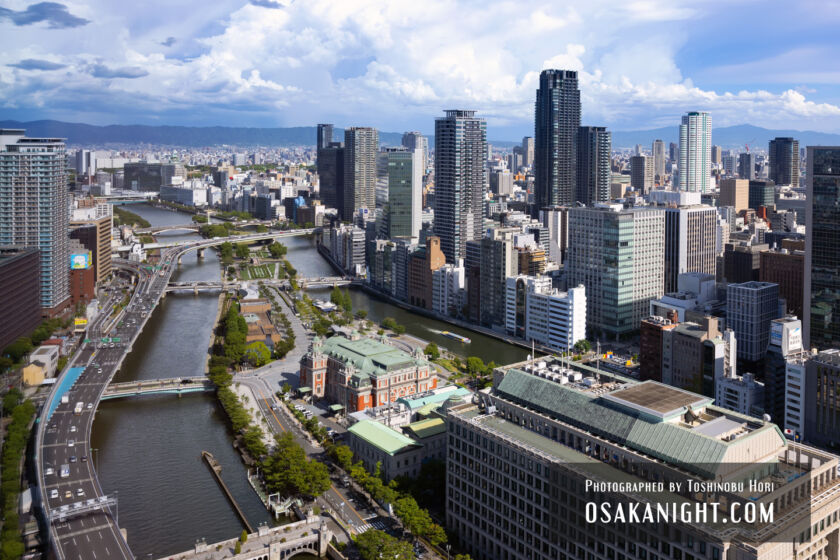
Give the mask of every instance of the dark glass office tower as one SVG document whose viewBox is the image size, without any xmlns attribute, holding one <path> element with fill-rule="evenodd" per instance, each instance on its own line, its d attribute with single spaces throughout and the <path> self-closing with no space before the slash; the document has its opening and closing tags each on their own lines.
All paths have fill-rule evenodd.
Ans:
<svg viewBox="0 0 840 560">
<path fill-rule="evenodd" d="M 793 187 L 799 187 L 799 168 L 800 164 L 799 151 L 799 141 L 790 137 L 778 137 L 769 141 L 769 169 L 768 178 L 778 185 L 790 185 Z"/>
<path fill-rule="evenodd" d="M 577 137 L 581 119 L 581 108 L 577 72 L 562 70 L 550 69 L 542 71 L 540 78 L 540 86 L 536 93 L 535 114 L 535 159 L 534 163 L 535 185 L 535 200 L 533 215 L 537 213 L 539 208 L 557 205 L 571 205 L 574 201 L 577 183 L 576 169 L 577 153 Z"/>
<path fill-rule="evenodd" d="M 484 197 L 486 189 L 484 166 L 487 152 L 486 125 L 484 119 L 475 117 L 475 110 L 445 110 L 446 117 L 437 118 L 435 124 L 435 184 L 434 233 L 441 239 L 441 249 L 448 263 L 457 263 L 459 259 L 466 257 L 466 243 L 471 240 L 480 239 L 482 235 L 484 215 Z"/>
<path fill-rule="evenodd" d="M 611 133 L 604 127 L 583 126 L 579 128 L 577 143 L 577 185 L 576 200 L 587 205 L 610 200 L 610 192 L 611 170 L 610 166 L 611 140 Z"/>
<path fill-rule="evenodd" d="M 333 124 L 317 124 L 317 141 L 316 148 L 320 149 L 328 147 L 333 140 Z"/>
<path fill-rule="evenodd" d="M 837 237 L 840 226 L 840 147 L 809 146 L 807 154 L 808 167 L 807 174 L 808 181 L 806 215 L 807 232 L 805 270 L 804 325 L 807 344 L 806 348 L 815 347 L 821 350 L 840 347 L 840 242 Z"/>
</svg>

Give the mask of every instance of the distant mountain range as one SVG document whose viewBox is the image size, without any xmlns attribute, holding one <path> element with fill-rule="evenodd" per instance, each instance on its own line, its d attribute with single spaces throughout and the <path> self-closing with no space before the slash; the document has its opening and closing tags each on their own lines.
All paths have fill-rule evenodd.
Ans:
<svg viewBox="0 0 840 560">
<path fill-rule="evenodd" d="M 118 144 L 129 145 L 145 144 L 193 147 L 226 145 L 235 146 L 311 146 L 315 144 L 316 127 L 265 128 L 122 125 L 101 126 L 48 120 L 25 122 L 4 120 L 0 122 L 0 128 L 24 128 L 29 136 L 66 138 L 69 144 L 102 146 Z M 789 136 L 798 139 L 802 147 L 809 145 L 840 145 L 840 134 L 803 131 L 767 129 L 750 125 L 738 125 L 713 129 L 713 143 L 726 148 L 742 147 L 746 144 L 766 149 L 770 138 Z M 614 148 L 630 148 L 639 143 L 648 149 L 655 139 L 662 139 L 665 143 L 678 142 L 678 125 L 655 129 L 634 131 L 612 131 L 612 143 Z M 380 143 L 387 145 L 400 145 L 402 133 L 380 131 Z M 519 141 L 491 140 L 490 144 L 499 147 L 511 147 Z M 343 138 L 342 129 L 335 129 L 336 140 Z"/>
</svg>

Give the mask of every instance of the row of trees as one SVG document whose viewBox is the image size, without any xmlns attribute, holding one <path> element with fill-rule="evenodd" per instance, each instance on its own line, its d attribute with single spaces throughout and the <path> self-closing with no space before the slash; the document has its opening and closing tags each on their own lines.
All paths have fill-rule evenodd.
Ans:
<svg viewBox="0 0 840 560">
<path fill-rule="evenodd" d="M 228 237 L 235 228 L 235 224 L 228 222 L 223 222 L 221 223 L 207 224 L 200 226 L 199 232 L 204 238 L 223 237 Z"/>
<path fill-rule="evenodd" d="M 3 560 L 20 558 L 24 552 L 24 544 L 19 527 L 18 506 L 20 487 L 21 465 L 26 445 L 29 435 L 29 425 L 35 413 L 35 405 L 28 400 L 22 402 L 18 400 L 11 410 L 12 421 L 8 426 L 6 439 L 2 451 L 2 484 L 0 484 L 0 498 L 3 508 L 3 526 L 0 535 L 0 556 Z"/>
<path fill-rule="evenodd" d="M 282 323 L 285 330 L 286 337 L 281 341 L 275 344 L 273 357 L 276 359 L 283 359 L 295 346 L 295 342 L 296 338 L 291 323 L 284 313 L 279 310 L 279 306 L 277 301 L 275 295 L 262 285 L 260 285 L 260 294 L 269 299 L 272 305 L 272 319 L 275 323 L 278 322 Z"/>
<path fill-rule="evenodd" d="M 286 432 L 281 435 L 277 436 L 275 448 L 267 458 L 263 461 L 262 470 L 266 488 L 269 493 L 279 493 L 284 496 L 299 496 L 307 498 L 315 498 L 330 489 L 331 483 L 328 470 L 325 464 L 315 460 L 307 459 L 305 451 L 295 440 L 291 433 Z"/>
<path fill-rule="evenodd" d="M 394 318 L 390 317 L 385 317 L 381 323 L 382 328 L 393 331 L 398 335 L 404 334 L 406 331 L 405 326 L 398 323 Z"/>
<path fill-rule="evenodd" d="M 344 310 L 344 312 L 349 314 L 352 313 L 353 307 L 352 301 L 349 290 L 341 290 L 336 285 L 331 292 L 330 297 L 331 302 Z"/>
<path fill-rule="evenodd" d="M 285 257 L 287 253 L 287 247 L 281 243 L 274 241 L 266 247 L 273 258 L 278 259 Z"/>
<path fill-rule="evenodd" d="M 340 466 L 378 502 L 392 504 L 395 513 L 399 518 L 405 528 L 415 536 L 427 539 L 434 547 L 446 543 L 447 537 L 443 528 L 434 522 L 426 509 L 420 507 L 414 497 L 405 492 L 398 491 L 398 482 L 393 480 L 387 484 L 382 480 L 378 465 L 375 473 L 369 473 L 361 461 L 353 463 L 353 452 L 348 446 L 342 444 L 331 446 L 328 451 L 330 455 L 336 462 Z"/>
<path fill-rule="evenodd" d="M 127 225 L 138 226 L 144 228 L 152 227 L 151 225 L 147 220 L 136 214 L 118 206 L 114 206 L 113 211 L 114 209 L 113 224 L 114 226 Z"/>
</svg>

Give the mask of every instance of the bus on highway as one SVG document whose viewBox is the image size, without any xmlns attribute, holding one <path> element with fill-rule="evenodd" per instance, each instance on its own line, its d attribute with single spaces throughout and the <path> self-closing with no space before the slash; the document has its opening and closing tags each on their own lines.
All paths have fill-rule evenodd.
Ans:
<svg viewBox="0 0 840 560">
<path fill-rule="evenodd" d="M 84 403 L 80 401 L 76 403 L 74 410 L 74 414 L 76 415 L 80 415 L 84 407 Z"/>
<path fill-rule="evenodd" d="M 60 476 L 61 478 L 65 478 L 69 477 L 70 472 L 69 468 L 69 464 L 62 464 L 60 470 Z"/>
</svg>

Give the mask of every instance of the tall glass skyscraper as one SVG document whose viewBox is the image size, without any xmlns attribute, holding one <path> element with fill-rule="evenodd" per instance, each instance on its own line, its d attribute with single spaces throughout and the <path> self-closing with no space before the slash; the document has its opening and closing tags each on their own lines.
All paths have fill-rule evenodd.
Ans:
<svg viewBox="0 0 840 560">
<path fill-rule="evenodd" d="M 800 164 L 799 151 L 799 142 L 793 138 L 789 137 L 778 137 L 770 140 L 768 153 L 769 157 L 769 169 L 768 178 L 778 185 L 790 185 L 793 187 L 799 187 L 799 168 Z"/>
<path fill-rule="evenodd" d="M 40 304 L 46 315 L 61 311 L 70 298 L 69 276 L 70 265 L 69 246 L 69 195 L 67 186 L 65 142 L 61 139 L 51 138 L 26 138 L 24 130 L 0 129 L 0 245 L 38 248 L 40 257 Z"/>
<path fill-rule="evenodd" d="M 423 174 L 422 163 L 423 159 L 422 148 L 408 150 L 401 150 L 393 149 L 384 153 L 386 167 L 385 171 L 388 191 L 386 213 L 388 238 L 403 237 L 418 239 L 422 223 L 422 178 Z"/>
<path fill-rule="evenodd" d="M 577 136 L 581 121 L 581 108 L 577 72 L 564 70 L 549 69 L 541 72 L 539 88 L 536 93 L 534 150 L 535 204 L 532 214 L 536 216 L 540 208 L 561 204 L 569 205 L 574 202 L 577 184 Z"/>
<path fill-rule="evenodd" d="M 441 239 L 441 249 L 448 263 L 454 264 L 466 257 L 466 241 L 479 239 L 482 235 L 484 215 L 484 198 L 487 187 L 485 180 L 484 164 L 487 152 L 486 123 L 484 119 L 475 117 L 475 110 L 445 110 L 445 117 L 437 118 L 435 124 L 435 174 L 434 233 Z"/>
<path fill-rule="evenodd" d="M 806 348 L 828 349 L 840 346 L 840 242 L 837 237 L 840 226 L 840 147 L 809 146 L 807 154 L 808 167 L 807 174 L 808 181 L 806 215 L 807 230 L 805 268 L 804 323 Z"/>
<path fill-rule="evenodd" d="M 575 199 L 587 205 L 610 200 L 611 162 L 611 133 L 604 127 L 581 126 L 579 130 L 577 142 L 577 189 Z"/>
<path fill-rule="evenodd" d="M 712 131 L 712 123 L 711 114 L 704 112 L 690 112 L 682 117 L 682 122 L 679 129 L 680 143 L 679 141 L 678 184 L 679 190 L 705 193 L 710 191 Z"/>
<path fill-rule="evenodd" d="M 333 124 L 317 124 L 317 143 L 316 148 L 319 149 L 326 148 L 333 140 Z"/>
</svg>

